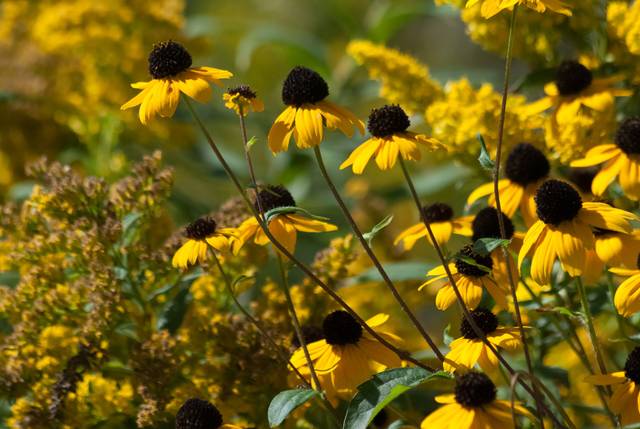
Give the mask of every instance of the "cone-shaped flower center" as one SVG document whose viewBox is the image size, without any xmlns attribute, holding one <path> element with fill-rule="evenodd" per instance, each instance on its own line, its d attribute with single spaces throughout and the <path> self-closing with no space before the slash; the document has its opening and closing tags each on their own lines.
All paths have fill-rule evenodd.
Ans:
<svg viewBox="0 0 640 429">
<path fill-rule="evenodd" d="M 450 221 L 453 217 L 453 209 L 449 205 L 442 203 L 437 202 L 423 207 L 423 214 L 426 219 L 429 223 Z"/>
<path fill-rule="evenodd" d="M 155 44 L 148 58 L 149 72 L 154 79 L 160 79 L 171 76 L 174 76 L 188 69 L 192 64 L 192 58 L 188 51 L 180 44 L 174 41 L 170 40 Z"/>
<path fill-rule="evenodd" d="M 482 238 L 501 238 L 497 208 L 487 207 L 477 213 L 472 223 L 472 229 L 473 233 L 472 238 L 472 242 Z M 514 226 L 510 219 L 503 213 L 501 214 L 504 225 L 507 239 L 511 239 L 514 233 Z"/>
<path fill-rule="evenodd" d="M 397 133 L 404 132 L 410 125 L 410 121 L 408 116 L 400 106 L 396 105 L 386 105 L 380 108 L 373 108 L 369 116 L 367 126 L 370 133 L 375 137 L 387 137 Z"/>
<path fill-rule="evenodd" d="M 357 344 L 362 336 L 363 330 L 360 324 L 347 312 L 339 310 L 333 312 L 326 317 L 323 322 L 323 328 L 324 336 L 328 344 L 335 345 Z"/>
<path fill-rule="evenodd" d="M 239 94 L 241 96 L 247 99 L 255 99 L 257 95 L 255 91 L 254 91 L 247 85 L 241 85 L 241 86 L 230 88 L 227 91 L 228 94 L 233 95 Z"/>
<path fill-rule="evenodd" d="M 493 402 L 496 398 L 496 388 L 493 382 L 484 374 L 476 372 L 470 372 L 461 376 L 456 379 L 455 394 L 456 401 L 461 405 L 468 407 L 479 407 Z"/>
<path fill-rule="evenodd" d="M 258 193 L 254 205 L 257 211 L 259 210 L 258 201 L 259 199 L 261 208 L 265 213 L 272 209 L 280 207 L 291 207 L 296 205 L 295 201 L 289 191 L 283 185 L 273 186 L 269 185 Z"/>
<path fill-rule="evenodd" d="M 619 127 L 615 136 L 615 141 L 618 147 L 624 152 L 629 155 L 636 154 L 640 154 L 640 117 L 633 117 L 625 120 Z"/>
<path fill-rule="evenodd" d="M 196 398 L 189 399 L 181 406 L 176 415 L 176 429 L 217 429 L 222 425 L 223 421 L 222 415 L 216 407 L 208 401 Z"/>
<path fill-rule="evenodd" d="M 483 266 L 491 270 L 493 266 L 493 261 L 489 255 L 483 256 L 474 251 L 472 245 L 467 245 L 460 250 L 460 254 L 474 261 L 478 265 Z M 462 259 L 456 259 L 455 264 L 457 271 L 461 274 L 474 277 L 481 277 L 488 274 L 486 271 L 475 265 L 469 263 Z"/>
<path fill-rule="evenodd" d="M 329 90 L 326 81 L 316 72 L 303 66 L 296 66 L 288 75 L 283 84 L 282 93 L 282 100 L 286 105 L 299 107 L 308 103 L 313 104 L 323 100 L 329 95 Z"/>
<path fill-rule="evenodd" d="M 592 192 L 592 184 L 593 180 L 599 171 L 598 165 L 593 167 L 588 167 L 570 168 L 567 177 L 572 183 L 576 185 L 581 192 L 588 194 Z"/>
<path fill-rule="evenodd" d="M 513 148 L 508 156 L 505 168 L 505 173 L 508 179 L 524 187 L 532 183 L 534 183 L 547 176 L 550 170 L 550 165 L 545 155 L 538 149 L 532 145 L 527 143 L 520 143 Z"/>
<path fill-rule="evenodd" d="M 632 381 L 637 384 L 640 384 L 640 347 L 635 347 L 628 356 L 624 367 L 625 373 L 626 378 Z"/>
<path fill-rule="evenodd" d="M 578 192 L 568 183 L 553 179 L 545 182 L 538 188 L 535 199 L 538 217 L 547 224 L 558 225 L 564 221 L 569 221 L 575 218 L 582 207 L 582 201 Z"/>
<path fill-rule="evenodd" d="M 324 333 L 322 328 L 318 326 L 314 325 L 306 325 L 301 327 L 302 335 L 305 344 L 309 344 L 320 340 L 324 338 Z M 294 333 L 291 343 L 296 348 L 302 347 L 296 334 Z"/>
<path fill-rule="evenodd" d="M 558 90 L 561 95 L 564 96 L 576 95 L 588 87 L 592 83 L 593 77 L 592 73 L 588 68 L 576 61 L 564 61 L 557 67 L 555 82 Z"/>
<path fill-rule="evenodd" d="M 190 239 L 199 240 L 203 240 L 208 237 L 209 237 L 215 233 L 217 225 L 215 221 L 209 217 L 204 217 L 198 219 L 190 224 L 185 228 L 185 235 Z"/>
<path fill-rule="evenodd" d="M 483 308 L 478 308 L 470 312 L 471 316 L 475 323 L 485 335 L 492 333 L 498 328 L 498 318 L 490 311 Z M 469 339 L 477 339 L 479 338 L 468 321 L 463 317 L 461 324 L 460 331 L 464 338 Z"/>
</svg>

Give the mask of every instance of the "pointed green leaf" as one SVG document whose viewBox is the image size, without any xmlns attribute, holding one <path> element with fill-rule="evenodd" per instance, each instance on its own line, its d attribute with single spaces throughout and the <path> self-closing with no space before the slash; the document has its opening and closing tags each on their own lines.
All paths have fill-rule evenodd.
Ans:
<svg viewBox="0 0 640 429">
<path fill-rule="evenodd" d="M 382 409 L 399 396 L 414 387 L 434 378 L 453 379 L 450 374 L 442 371 L 433 373 L 421 368 L 395 368 L 375 375 L 369 380 L 357 387 L 358 391 L 349 404 L 343 424 L 343 429 L 366 429 L 373 419 Z"/>
<path fill-rule="evenodd" d="M 480 143 L 481 147 L 481 151 L 478 160 L 481 166 L 486 170 L 492 170 L 495 168 L 495 164 L 488 152 L 485 141 L 482 135 L 478 133 L 477 137 Z"/>
<path fill-rule="evenodd" d="M 275 427 L 281 424 L 291 412 L 318 394 L 317 391 L 310 389 L 294 389 L 279 392 L 272 400 L 268 408 L 268 419 L 270 427 Z"/>
<path fill-rule="evenodd" d="M 492 251 L 500 247 L 506 247 L 510 244 L 511 240 L 507 239 L 495 238 L 482 238 L 477 240 L 476 240 L 473 246 L 473 250 L 483 256 L 489 255 Z"/>
<path fill-rule="evenodd" d="M 267 223 L 274 217 L 278 215 L 285 214 L 297 214 L 299 213 L 305 215 L 305 216 L 315 220 L 326 221 L 328 220 L 328 218 L 314 215 L 302 208 L 294 206 L 287 206 L 283 207 L 277 207 L 270 210 L 265 213 L 265 216 Z"/>
<path fill-rule="evenodd" d="M 372 228 L 372 230 L 368 232 L 363 234 L 363 236 L 367 241 L 370 246 L 373 239 L 381 230 L 385 228 L 391 223 L 393 219 L 393 215 L 389 215 L 386 217 Z"/>
</svg>

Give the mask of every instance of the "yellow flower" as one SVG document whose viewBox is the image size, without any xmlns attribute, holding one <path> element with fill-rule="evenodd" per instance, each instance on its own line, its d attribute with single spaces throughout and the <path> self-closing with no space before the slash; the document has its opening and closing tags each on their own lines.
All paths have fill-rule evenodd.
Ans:
<svg viewBox="0 0 640 429">
<path fill-rule="evenodd" d="M 442 203 L 434 203 L 423 207 L 423 214 L 429 223 L 439 246 L 445 245 L 449 240 L 453 232 L 454 233 L 465 236 L 471 236 L 471 224 L 472 216 L 464 216 L 453 220 L 453 210 L 449 205 Z M 398 235 L 394 242 L 394 245 L 402 244 L 403 250 L 407 251 L 412 249 L 415 244 L 420 238 L 425 237 L 429 243 L 432 243 L 425 225 L 422 221 L 406 229 Z"/>
<path fill-rule="evenodd" d="M 472 245 L 467 245 L 461 249 L 458 256 L 448 267 L 466 306 L 470 309 L 475 309 L 481 301 L 483 289 L 486 289 L 500 307 L 506 309 L 508 292 L 503 285 L 497 283 L 490 275 L 493 270 L 493 262 L 490 256 L 482 256 L 475 252 Z M 429 271 L 426 275 L 435 277 L 420 285 L 420 290 L 431 284 L 442 280 L 446 281 L 437 292 L 435 306 L 440 310 L 445 310 L 455 303 L 457 298 L 443 266 L 441 265 Z"/>
<path fill-rule="evenodd" d="M 274 154 L 288 149 L 292 134 L 297 146 L 302 149 L 310 148 L 319 145 L 323 139 L 323 126 L 332 129 L 338 129 L 350 138 L 353 134 L 356 127 L 364 135 L 364 124 L 349 111 L 325 99 L 329 94 L 328 85 L 318 73 L 305 67 L 297 66 L 289 74 L 283 84 L 282 93 L 282 98 L 287 107 L 276 119 L 268 134 L 268 144 L 270 149 Z"/>
<path fill-rule="evenodd" d="M 448 82 L 445 87 L 444 97 L 436 100 L 426 109 L 425 120 L 431 127 L 431 134 L 433 138 L 446 143 L 448 152 L 470 157 L 475 161 L 479 148 L 477 135 L 481 134 L 485 140 L 490 154 L 494 154 L 498 137 L 496 124 L 499 120 L 502 96 L 489 83 L 482 84 L 479 88 L 475 88 L 468 79 L 464 78 L 457 81 Z M 504 152 L 509 151 L 517 142 L 541 143 L 543 122 L 542 118 L 525 115 L 521 110 L 527 103 L 526 97 L 518 94 L 511 94 L 507 101 L 506 121 L 509 125 L 505 130 L 503 146 Z"/>
<path fill-rule="evenodd" d="M 198 219 L 186 227 L 185 232 L 188 239 L 175 253 L 172 260 L 172 265 L 175 267 L 185 269 L 189 266 L 207 259 L 209 247 L 210 246 L 216 251 L 224 252 L 228 250 L 232 240 L 236 233 L 234 229 L 228 228 L 218 228 L 216 223 L 212 218 L 206 217 Z"/>
<path fill-rule="evenodd" d="M 445 357 L 443 367 L 445 371 L 454 372 L 458 370 L 465 372 L 472 369 L 477 362 L 485 373 L 491 371 L 498 367 L 499 362 L 496 356 L 482 340 L 476 334 L 464 316 L 460 328 L 462 336 L 455 340 L 449 345 L 450 351 Z M 486 336 L 487 340 L 497 349 L 502 349 L 513 351 L 521 345 L 521 338 L 518 328 L 507 328 L 498 326 L 498 319 L 491 311 L 481 308 L 472 311 L 471 315 L 474 321 Z"/>
<path fill-rule="evenodd" d="M 618 177 L 621 186 L 626 196 L 636 201 L 640 199 L 640 118 L 627 118 L 620 126 L 615 137 L 615 144 L 605 144 L 594 147 L 587 152 L 584 158 L 571 163 L 571 167 L 586 167 L 604 164 L 592 181 L 592 193 L 597 196 L 602 196 L 610 184 Z"/>
<path fill-rule="evenodd" d="M 609 271 L 618 276 L 629 277 L 619 285 L 614 296 L 614 303 L 619 314 L 625 317 L 629 317 L 640 310 L 640 300 L 638 292 L 640 289 L 640 267 L 638 265 L 632 269 L 626 268 L 610 268 Z M 640 259 L 639 255 L 637 253 L 636 258 Z"/>
<path fill-rule="evenodd" d="M 223 417 L 218 408 L 208 401 L 197 398 L 190 398 L 181 406 L 176 415 L 176 429 L 187 429 L 195 426 L 200 427 L 205 427 L 215 429 L 241 429 L 239 426 L 231 424 L 223 424 Z"/>
<path fill-rule="evenodd" d="M 514 428 L 511 403 L 510 401 L 496 399 L 497 392 L 494 383 L 484 374 L 476 372 L 470 372 L 456 378 L 455 394 L 441 395 L 435 398 L 436 402 L 444 405 L 425 418 L 421 424 L 421 429 L 480 429 L 491 428 L 510 429 Z M 526 408 L 516 401 L 513 408 L 516 414 L 522 415 L 531 420 L 535 419 Z"/>
<path fill-rule="evenodd" d="M 437 141 L 427 136 L 406 131 L 410 124 L 409 118 L 401 107 L 394 105 L 386 105 L 381 108 L 371 110 L 368 121 L 368 129 L 373 136 L 363 143 L 351 153 L 349 157 L 340 166 L 340 170 L 351 166 L 354 174 L 361 174 L 371 158 L 375 156 L 376 163 L 381 170 L 391 169 L 395 164 L 399 154 L 405 160 L 417 160 L 421 159 L 420 145 L 431 150 L 445 147 Z"/>
<path fill-rule="evenodd" d="M 232 76 L 232 72 L 209 67 L 191 67 L 192 61 L 190 54 L 182 45 L 173 41 L 166 41 L 155 45 L 149 56 L 149 71 L 153 79 L 149 81 L 133 83 L 131 87 L 143 90 L 121 107 L 123 110 L 140 105 L 139 114 L 140 121 L 146 125 L 157 115 L 164 117 L 172 117 L 178 105 L 181 92 L 190 97 L 202 103 L 209 101 L 211 94 L 210 82 L 220 86 L 219 79 L 226 79 Z"/>
<path fill-rule="evenodd" d="M 269 230 L 276 240 L 284 246 L 289 252 L 294 253 L 297 239 L 297 232 L 328 232 L 338 230 L 335 225 L 301 215 L 296 213 L 295 201 L 287 189 L 282 186 L 269 186 L 259 192 L 256 198 L 256 209 L 261 210 L 265 214 L 274 209 L 287 208 L 292 210 L 276 214 L 270 217 L 268 225 Z M 237 238 L 233 244 L 233 251 L 236 255 L 241 247 L 252 238 L 257 245 L 265 245 L 269 243 L 269 239 L 262 229 L 255 217 L 249 217 L 237 229 Z"/>
<path fill-rule="evenodd" d="M 509 217 L 513 217 L 517 209 L 520 208 L 520 212 L 527 225 L 531 225 L 537 218 L 535 209 L 534 196 L 539 186 L 549 173 L 550 167 L 548 160 L 542 152 L 530 144 L 522 143 L 514 147 L 509 154 L 505 167 L 506 178 L 500 180 L 498 184 L 502 211 Z M 490 182 L 479 187 L 470 194 L 467 200 L 467 206 L 485 196 L 489 196 L 489 205 L 495 207 L 494 183 Z"/>
<path fill-rule="evenodd" d="M 523 5 L 540 13 L 544 13 L 548 9 L 554 12 L 568 16 L 572 15 L 571 11 L 568 6 L 559 0 L 468 0 L 466 7 L 468 8 L 482 2 L 481 10 L 482 16 L 488 19 L 494 16 L 504 9 L 509 9 L 516 5 Z"/>
<path fill-rule="evenodd" d="M 532 252 L 531 276 L 536 283 L 549 284 L 554 263 L 558 258 L 564 271 L 571 276 L 581 276 L 585 268 L 587 249 L 594 249 L 594 239 L 591 227 L 631 234 L 632 228 L 629 222 L 638 218 L 633 214 L 602 203 L 588 202 L 583 203 L 579 194 L 570 184 L 556 180 L 547 180 L 538 190 L 535 199 L 539 220 L 527 231 L 522 248 L 519 254 L 518 267 L 527 255 Z"/>
<path fill-rule="evenodd" d="M 586 376 L 585 381 L 592 384 L 599 385 L 612 386 L 613 392 L 609 402 L 609 406 L 612 412 L 620 416 L 622 426 L 626 426 L 640 421 L 640 347 L 635 347 L 628 356 L 624 367 L 624 371 L 620 371 L 608 374 L 601 374 Z"/>
<path fill-rule="evenodd" d="M 404 54 L 397 50 L 364 40 L 352 40 L 347 46 L 346 50 L 358 63 L 366 68 L 371 79 L 379 80 L 381 84 L 380 91 L 380 97 L 391 103 L 399 105 L 410 114 L 422 113 L 431 102 L 442 95 L 442 89 L 439 83 L 431 78 L 428 67 L 409 55 Z"/>
<path fill-rule="evenodd" d="M 332 401 L 337 398 L 349 399 L 358 386 L 375 374 L 390 368 L 401 367 L 401 362 L 395 353 L 388 349 L 372 337 L 362 327 L 350 314 L 344 311 L 335 311 L 325 318 L 323 324 L 324 339 L 313 342 L 307 345 L 312 362 L 322 387 Z M 305 376 L 309 374 L 309 370 L 303 349 L 299 348 L 291 357 L 291 363 Z M 378 314 L 365 322 L 372 328 L 378 327 L 387 321 L 389 316 L 385 314 Z M 386 332 L 379 332 L 386 340 L 397 342 L 402 341 L 396 336 Z"/>
<path fill-rule="evenodd" d="M 250 110 L 254 112 L 262 112 L 264 109 L 264 105 L 262 101 L 258 99 L 256 93 L 248 86 L 242 85 L 238 87 L 231 88 L 225 93 L 223 95 L 223 99 L 227 108 L 235 111 L 239 116 L 241 107 L 243 116 L 247 116 Z"/>
</svg>

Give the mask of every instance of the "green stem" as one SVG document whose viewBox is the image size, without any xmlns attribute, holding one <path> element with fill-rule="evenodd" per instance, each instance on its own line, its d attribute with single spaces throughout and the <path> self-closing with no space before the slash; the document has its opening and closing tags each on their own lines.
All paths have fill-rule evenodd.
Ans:
<svg viewBox="0 0 640 429">
<path fill-rule="evenodd" d="M 324 282 L 304 263 L 297 258 L 290 252 L 274 237 L 248 197 L 245 192 L 237 177 L 231 169 L 219 150 L 215 142 L 195 111 L 189 99 L 185 97 L 186 103 L 191 113 L 202 132 L 215 155 L 228 176 L 233 182 L 248 208 L 257 221 L 262 230 L 269 240 L 277 249 L 297 266 L 306 275 L 346 311 L 373 337 L 385 347 L 396 354 L 399 358 L 431 372 L 436 370 L 412 357 L 410 353 L 395 346 L 369 326 L 364 319 L 357 314 L 333 289 Z"/>
<path fill-rule="evenodd" d="M 309 353 L 307 346 L 300 324 L 299 320 L 290 292 L 288 278 L 282 257 L 278 251 L 276 251 L 281 279 L 281 283 L 294 329 L 296 336 L 305 356 L 315 388 L 322 393 L 322 388 L 314 367 L 313 362 Z"/>
<path fill-rule="evenodd" d="M 444 363 L 444 356 L 428 333 L 426 331 L 401 295 L 388 275 L 382 264 L 363 235 L 345 203 L 328 173 L 324 163 L 320 148 L 316 145 L 314 152 L 317 163 L 327 185 L 331 191 L 343 214 L 349 223 L 352 230 L 360 242 L 363 248 L 381 276 L 397 302 L 440 361 Z"/>
<path fill-rule="evenodd" d="M 214 254 L 214 260 L 223 278 L 227 292 L 237 307 L 243 314 L 258 330 L 261 334 L 269 343 L 279 356 L 280 360 L 287 364 L 304 384 L 309 388 L 311 388 L 311 386 L 306 379 L 292 363 L 283 352 L 276 342 L 261 325 L 257 319 L 255 318 L 244 308 L 235 295 L 232 284 L 223 267 L 214 249 L 210 251 Z"/>
</svg>

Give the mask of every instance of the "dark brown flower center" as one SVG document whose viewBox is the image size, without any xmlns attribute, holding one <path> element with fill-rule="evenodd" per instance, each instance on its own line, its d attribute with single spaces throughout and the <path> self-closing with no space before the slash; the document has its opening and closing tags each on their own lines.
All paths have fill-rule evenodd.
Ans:
<svg viewBox="0 0 640 429">
<path fill-rule="evenodd" d="M 582 91 L 590 86 L 594 77 L 588 68 L 576 61 L 564 61 L 557 67 L 555 82 L 559 92 L 563 96 L 569 96 L 578 94 Z"/>
<path fill-rule="evenodd" d="M 582 206 L 582 201 L 578 192 L 568 183 L 552 179 L 543 183 L 538 189 L 534 199 L 536 204 L 538 217 L 547 224 L 558 225 L 562 222 L 573 220 L 578 214 Z"/>
<path fill-rule="evenodd" d="M 296 205 L 295 200 L 287 189 L 283 185 L 273 186 L 270 185 L 261 190 L 256 197 L 256 201 L 254 204 L 256 210 L 262 209 L 265 213 L 275 208 L 284 207 L 292 207 Z M 260 202 L 260 208 L 258 205 L 258 199 Z"/>
<path fill-rule="evenodd" d="M 424 206 L 422 210 L 424 216 L 429 223 L 438 222 L 443 222 L 450 221 L 453 217 L 454 213 L 452 208 L 449 205 L 442 203 L 437 202 L 432 204 Z"/>
<path fill-rule="evenodd" d="M 473 242 L 483 238 L 500 238 L 501 236 L 497 209 L 490 207 L 486 207 L 476 214 L 472 223 L 472 229 L 473 233 L 472 238 Z M 501 213 L 502 220 L 504 224 L 507 239 L 512 239 L 514 232 L 514 227 L 512 221 L 503 213 Z"/>
<path fill-rule="evenodd" d="M 373 108 L 368 119 L 368 131 L 375 137 L 387 137 L 394 134 L 404 132 L 410 125 L 410 121 L 408 116 L 400 106 L 396 105 L 386 105 L 380 108 Z"/>
<path fill-rule="evenodd" d="M 222 426 L 223 420 L 222 415 L 216 407 L 208 401 L 196 398 L 189 399 L 181 406 L 176 415 L 176 429 L 216 429 Z"/>
<path fill-rule="evenodd" d="M 637 384 L 640 384 L 640 347 L 635 347 L 628 356 L 624 368 L 626 378 L 632 381 Z"/>
<path fill-rule="evenodd" d="M 251 89 L 248 85 L 242 85 L 233 88 L 229 88 L 227 91 L 228 94 L 233 95 L 239 94 L 241 96 L 247 99 L 255 99 L 257 96 L 256 92 Z"/>
<path fill-rule="evenodd" d="M 498 318 L 490 311 L 483 308 L 478 308 L 470 312 L 472 318 L 475 323 L 485 335 L 489 334 L 495 331 L 498 326 Z M 464 338 L 471 339 L 478 339 L 479 337 L 465 317 L 463 317 L 461 324 L 460 331 Z"/>
<path fill-rule="evenodd" d="M 215 221 L 210 217 L 204 217 L 198 219 L 190 224 L 185 228 L 185 235 L 190 239 L 199 240 L 203 240 L 208 237 L 209 237 L 215 233 L 217 225 Z"/>
<path fill-rule="evenodd" d="M 299 107 L 307 103 L 314 104 L 326 98 L 329 94 L 328 86 L 325 80 L 316 72 L 308 68 L 300 66 L 296 66 L 288 75 L 283 84 L 282 93 L 282 100 L 286 105 Z"/>
<path fill-rule="evenodd" d="M 493 262 L 490 256 L 482 256 L 473 250 L 473 245 L 467 245 L 460 250 L 459 254 L 475 262 L 478 265 L 473 265 L 467 262 L 462 258 L 455 259 L 455 265 L 458 272 L 464 275 L 474 277 L 482 277 L 488 275 L 489 273 L 478 266 L 486 267 L 490 271 L 493 267 Z"/>
<path fill-rule="evenodd" d="M 629 155 L 640 154 L 640 117 L 633 117 L 625 120 L 619 127 L 615 136 L 615 141 L 618 147 L 625 153 Z"/>
<path fill-rule="evenodd" d="M 509 154 L 505 167 L 505 173 L 508 179 L 524 187 L 540 180 L 548 175 L 550 170 L 550 165 L 545 155 L 538 149 L 532 145 L 527 143 L 520 143 L 513 148 Z"/>
<path fill-rule="evenodd" d="M 326 317 L 323 322 L 323 328 L 324 336 L 328 344 L 335 345 L 357 344 L 363 333 L 362 327 L 348 312 L 339 310 L 333 312 Z"/>
<path fill-rule="evenodd" d="M 468 407 L 480 407 L 495 401 L 497 392 L 494 383 L 484 374 L 476 372 L 470 372 L 461 376 L 456 379 L 455 394 L 456 401 L 461 405 Z"/>
<path fill-rule="evenodd" d="M 192 64 L 192 58 L 188 51 L 180 44 L 174 41 L 170 40 L 155 44 L 148 58 L 149 72 L 154 79 L 160 79 L 171 76 L 174 76 L 188 69 Z"/>
</svg>

